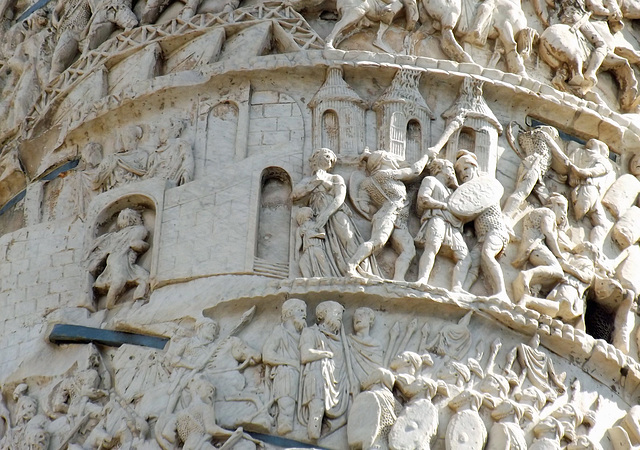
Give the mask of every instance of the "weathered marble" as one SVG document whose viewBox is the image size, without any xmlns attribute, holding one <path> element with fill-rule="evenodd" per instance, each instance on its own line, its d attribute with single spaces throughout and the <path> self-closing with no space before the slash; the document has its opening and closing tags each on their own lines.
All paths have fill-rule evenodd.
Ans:
<svg viewBox="0 0 640 450">
<path fill-rule="evenodd" d="M 0 411 L 0 449 L 245 449 L 313 446 L 336 449 L 631 449 L 640 447 L 640 328 L 636 322 L 640 259 L 640 136 L 638 82 L 640 5 L 633 2 L 563 0 L 556 2 L 366 0 L 268 2 L 260 0 L 61 0 L 29 10 L 32 1 L 0 0 Z M 165 338 L 164 349 L 103 338 L 104 329 Z M 75 343 L 53 344 L 47 339 L 54 325 L 74 324 Z"/>
</svg>

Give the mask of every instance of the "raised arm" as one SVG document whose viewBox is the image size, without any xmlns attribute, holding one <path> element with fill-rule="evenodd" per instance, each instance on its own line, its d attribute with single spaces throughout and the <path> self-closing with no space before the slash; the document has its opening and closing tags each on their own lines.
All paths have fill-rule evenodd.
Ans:
<svg viewBox="0 0 640 450">
<path fill-rule="evenodd" d="M 433 156 L 428 152 L 412 165 L 406 168 L 401 169 L 397 169 L 393 171 L 394 178 L 400 181 L 404 181 L 409 182 L 414 180 L 420 176 L 429 160 Z"/>
</svg>

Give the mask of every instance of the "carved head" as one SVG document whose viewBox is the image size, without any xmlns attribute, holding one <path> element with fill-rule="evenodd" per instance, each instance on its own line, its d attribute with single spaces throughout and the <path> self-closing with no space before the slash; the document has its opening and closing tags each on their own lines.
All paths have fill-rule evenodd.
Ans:
<svg viewBox="0 0 640 450">
<path fill-rule="evenodd" d="M 16 415 L 17 419 L 17 423 L 23 424 L 26 423 L 36 416 L 38 407 L 38 403 L 34 398 L 24 395 L 18 400 L 17 404 Z"/>
<path fill-rule="evenodd" d="M 47 14 L 44 9 L 38 9 L 30 15 L 27 19 L 23 21 L 23 27 L 35 33 L 43 29 L 47 26 L 48 22 Z"/>
<path fill-rule="evenodd" d="M 340 304 L 334 301 L 325 301 L 317 305 L 316 310 L 316 316 L 318 324 L 323 326 L 334 333 L 339 332 L 342 324 L 342 318 L 344 311 L 344 307 Z"/>
<path fill-rule="evenodd" d="M 296 221 L 299 226 L 300 226 L 309 221 L 313 219 L 314 214 L 315 214 L 313 209 L 309 207 L 302 207 L 298 209 L 296 216 Z"/>
<path fill-rule="evenodd" d="M 211 382 L 207 380 L 204 376 L 200 375 L 195 375 L 191 380 L 189 384 L 190 390 L 198 397 L 206 403 L 213 404 L 213 401 L 215 392 L 215 388 Z"/>
<path fill-rule="evenodd" d="M 431 176 L 437 176 L 438 174 L 442 174 L 446 184 L 450 187 L 458 187 L 455 170 L 453 164 L 449 160 L 438 158 L 436 158 L 429 163 L 428 170 Z"/>
<path fill-rule="evenodd" d="M 559 229 L 564 229 L 568 224 L 567 213 L 568 205 L 568 201 L 566 197 L 558 193 L 554 193 L 549 196 L 549 207 L 554 213 L 556 217 L 556 224 Z"/>
<path fill-rule="evenodd" d="M 183 120 L 179 119 L 171 119 L 167 126 L 163 127 L 161 130 L 161 141 L 165 142 L 170 139 L 176 139 L 181 135 L 185 128 L 186 124 Z"/>
<path fill-rule="evenodd" d="M 640 153 L 636 154 L 634 154 L 629 163 L 629 172 L 635 176 L 640 176 Z"/>
<path fill-rule="evenodd" d="M 455 170 L 461 183 L 464 183 L 472 179 L 477 177 L 478 173 L 478 165 L 477 156 L 473 153 L 467 150 L 461 150 L 457 152 L 457 157 L 455 165 Z"/>
<path fill-rule="evenodd" d="M 422 357 L 418 354 L 414 352 L 408 351 L 404 351 L 396 356 L 390 363 L 389 367 L 393 370 L 399 373 L 408 373 L 414 375 L 419 372 L 422 367 L 423 361 Z"/>
<path fill-rule="evenodd" d="M 142 138 L 143 132 L 142 128 L 139 126 L 131 126 L 123 129 L 119 137 L 119 143 L 117 146 L 117 152 L 122 152 L 132 150 L 136 148 L 138 141 Z"/>
<path fill-rule="evenodd" d="M 603 142 L 599 140 L 595 139 L 590 139 L 586 144 L 585 148 L 589 150 L 594 152 L 598 152 L 603 156 L 608 157 L 609 155 L 609 149 L 607 145 Z"/>
<path fill-rule="evenodd" d="M 29 424 L 26 429 L 25 436 L 24 435 L 26 448 L 30 450 L 46 450 L 49 448 L 50 438 L 50 433 L 46 430 L 48 423 L 47 419 L 43 416 L 36 416 Z"/>
<path fill-rule="evenodd" d="M 25 396 L 28 390 L 28 385 L 25 383 L 20 383 L 14 390 L 13 395 L 12 393 L 12 398 L 16 401 L 23 396 Z"/>
<path fill-rule="evenodd" d="M 203 317 L 198 319 L 195 326 L 196 332 L 199 338 L 207 342 L 213 342 L 217 336 L 219 331 L 218 325 L 216 321 L 207 317 Z"/>
<path fill-rule="evenodd" d="M 540 140 L 545 141 L 551 139 L 555 141 L 559 140 L 559 132 L 555 127 L 544 125 L 533 128 L 532 130 L 520 132 L 518 136 L 518 142 L 524 149 L 532 151 L 532 147 L 536 141 Z"/>
<path fill-rule="evenodd" d="M 482 392 L 496 396 L 502 398 L 506 398 L 509 391 L 509 384 L 507 380 L 504 376 L 490 372 L 489 372 L 481 382 L 479 388 Z"/>
<path fill-rule="evenodd" d="M 584 416 L 578 406 L 571 402 L 569 402 L 552 412 L 552 416 L 557 419 L 565 425 L 574 428 L 582 423 Z"/>
<path fill-rule="evenodd" d="M 533 406 L 538 412 L 543 408 L 547 401 L 546 395 L 538 388 L 534 386 L 529 387 L 515 392 L 514 396 L 517 401 L 521 403 Z"/>
<path fill-rule="evenodd" d="M 366 166 L 368 172 L 373 173 L 379 170 L 386 169 L 399 169 L 401 161 L 398 156 L 392 153 L 382 150 L 378 150 L 373 152 L 368 156 Z"/>
<path fill-rule="evenodd" d="M 90 142 L 82 148 L 81 152 L 81 156 L 82 160 L 86 162 L 90 167 L 94 167 L 99 165 L 102 159 L 102 148 L 101 144 L 94 142 Z"/>
<path fill-rule="evenodd" d="M 250 364 L 253 365 L 260 363 L 262 357 L 261 352 L 258 351 L 249 346 L 246 342 L 235 336 L 229 338 L 231 345 L 231 354 L 236 361 L 242 363 L 249 361 Z"/>
<path fill-rule="evenodd" d="M 290 320 L 298 331 L 302 331 L 303 328 L 306 327 L 307 305 L 303 300 L 293 298 L 285 301 L 282 306 L 281 315 L 283 322 Z"/>
<path fill-rule="evenodd" d="M 535 333 L 529 342 L 529 346 L 533 348 L 533 349 L 537 349 L 539 347 L 540 343 L 540 335 L 537 333 Z"/>
<path fill-rule="evenodd" d="M 575 254 L 583 256 L 587 258 L 592 261 L 596 261 L 600 255 L 600 251 L 596 245 L 588 241 L 584 241 L 577 245 L 573 250 Z"/>
<path fill-rule="evenodd" d="M 535 435 L 539 438 L 544 437 L 552 433 L 559 439 L 563 437 L 565 433 L 564 428 L 561 422 L 551 416 L 549 416 L 537 423 L 533 430 Z"/>
<path fill-rule="evenodd" d="M 450 384 L 461 386 L 465 383 L 469 382 L 471 378 L 471 372 L 469 368 L 465 365 L 454 361 L 450 361 L 442 367 L 438 372 L 438 377 L 444 381 Z"/>
<path fill-rule="evenodd" d="M 133 226 L 142 225 L 143 223 L 141 214 L 137 211 L 130 208 L 126 208 L 121 211 L 118 215 L 117 222 L 117 226 L 119 230 L 123 229 L 129 226 Z"/>
<path fill-rule="evenodd" d="M 316 172 L 318 170 L 323 170 L 327 171 L 335 165 L 337 158 L 335 154 L 331 149 L 327 148 L 319 148 L 314 150 L 309 160 L 309 164 L 312 170 L 312 172 Z"/>
<path fill-rule="evenodd" d="M 360 307 L 355 310 L 353 318 L 353 327 L 356 332 L 365 330 L 369 330 L 373 324 L 375 320 L 375 312 L 371 308 L 365 307 Z"/>
</svg>

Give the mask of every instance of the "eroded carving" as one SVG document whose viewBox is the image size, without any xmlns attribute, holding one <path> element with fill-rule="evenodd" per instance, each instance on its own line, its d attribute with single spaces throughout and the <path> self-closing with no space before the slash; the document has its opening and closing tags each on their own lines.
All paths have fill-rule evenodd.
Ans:
<svg viewBox="0 0 640 450">
<path fill-rule="evenodd" d="M 343 177 L 329 172 L 335 164 L 337 159 L 335 154 L 329 149 L 322 148 L 314 151 L 309 161 L 312 172 L 311 177 L 306 178 L 293 188 L 292 195 L 293 201 L 304 201 L 315 213 L 314 221 L 317 234 L 326 236 L 327 255 L 332 268 L 333 276 L 346 275 L 351 268 L 351 260 L 363 240 L 352 218 L 345 202 L 347 190 Z M 364 275 L 377 275 L 377 266 L 372 258 L 366 259 L 370 254 L 364 257 L 353 266 L 353 270 L 357 270 Z M 306 227 L 311 228 L 311 224 L 307 223 Z"/>
<path fill-rule="evenodd" d="M 496 258 L 505 250 L 509 242 L 509 232 L 498 203 L 502 193 L 502 186 L 493 178 L 480 176 L 477 157 L 468 151 L 460 151 L 456 160 L 455 167 L 458 177 L 462 184 L 456 191 L 456 195 L 449 198 L 449 209 L 455 214 L 468 220 L 473 220 L 477 239 L 477 243 L 471 252 L 471 266 L 463 287 L 467 290 L 477 280 L 480 267 L 493 295 L 507 299 L 503 273 L 499 263 Z"/>
<path fill-rule="evenodd" d="M 421 218 L 422 225 L 415 239 L 417 245 L 423 246 L 424 250 L 419 263 L 418 282 L 428 284 L 430 274 L 434 264 L 436 255 L 442 250 L 447 251 L 456 264 L 453 270 L 451 285 L 453 291 L 461 291 L 467 271 L 471 262 L 467 245 L 462 235 L 462 221 L 448 210 L 448 201 L 451 194 L 458 186 L 453 165 L 450 161 L 442 159 L 434 159 L 428 166 L 430 176 L 424 177 L 418 194 L 417 211 Z"/>
<path fill-rule="evenodd" d="M 106 293 L 106 309 L 113 308 L 127 286 L 135 286 L 132 299 L 137 300 L 142 299 L 147 295 L 149 272 L 136 263 L 138 256 L 149 249 L 149 244 L 146 240 L 148 232 L 143 223 L 141 214 L 135 210 L 128 208 L 119 212 L 116 223 L 116 231 L 108 232 L 97 238 L 89 250 L 87 257 L 87 265 L 89 273 L 96 277 L 92 285 L 97 293 Z"/>
<path fill-rule="evenodd" d="M 304 329 L 300 337 L 301 370 L 301 399 L 298 408 L 298 418 L 306 426 L 309 438 L 315 440 L 320 437 L 324 419 L 331 430 L 345 423 L 352 383 L 350 364 L 341 332 L 344 307 L 335 301 L 327 301 L 319 304 L 316 309 L 317 324 Z"/>
<path fill-rule="evenodd" d="M 410 264 L 416 253 L 413 239 L 408 230 L 407 223 L 410 210 L 410 202 L 407 196 L 407 191 L 404 183 L 415 180 L 419 177 L 428 161 L 432 156 L 430 152 L 408 167 L 401 167 L 401 161 L 394 155 L 385 151 L 378 151 L 368 154 L 364 154 L 368 176 L 362 180 L 358 188 L 358 202 L 359 210 L 372 221 L 372 227 L 371 238 L 360 245 L 348 262 L 348 275 L 355 277 L 363 276 L 356 269 L 376 251 L 382 248 L 390 240 L 399 253 L 396 260 L 393 280 L 403 281 Z"/>
</svg>

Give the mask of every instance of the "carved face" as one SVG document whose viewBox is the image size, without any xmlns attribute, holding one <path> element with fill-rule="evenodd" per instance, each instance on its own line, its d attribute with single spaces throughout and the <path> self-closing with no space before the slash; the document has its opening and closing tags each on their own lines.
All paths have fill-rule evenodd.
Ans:
<svg viewBox="0 0 640 450">
<path fill-rule="evenodd" d="M 450 187 L 457 187 L 458 185 L 456 177 L 455 170 L 452 164 L 448 162 L 448 163 L 442 165 L 441 172 L 445 180 L 445 184 Z"/>
<path fill-rule="evenodd" d="M 336 159 L 336 155 L 330 149 L 326 148 L 321 148 L 314 151 L 310 159 L 310 165 L 313 171 L 320 170 L 328 170 L 332 168 L 335 163 Z"/>
<path fill-rule="evenodd" d="M 367 308 L 359 308 L 354 312 L 353 321 L 353 329 L 357 332 L 369 329 L 372 325 L 373 321 L 372 311 Z"/>
<path fill-rule="evenodd" d="M 17 415 L 20 421 L 21 419 L 23 423 L 25 423 L 32 419 L 37 413 L 37 405 L 36 401 L 30 398 L 24 398 L 19 405 L 19 409 Z"/>
<path fill-rule="evenodd" d="M 578 416 L 577 412 L 573 406 L 569 402 L 552 413 L 552 416 L 557 419 L 564 424 L 567 424 L 575 426 L 578 421 Z"/>
<path fill-rule="evenodd" d="M 306 319 L 307 315 L 306 306 L 302 306 L 295 308 L 292 312 L 292 320 L 295 327 L 297 331 L 302 331 L 302 329 L 306 327 Z"/>
<path fill-rule="evenodd" d="M 218 326 L 213 322 L 205 322 L 198 327 L 197 333 L 199 338 L 205 341 L 209 342 L 213 342 L 217 336 L 218 332 Z"/>
<path fill-rule="evenodd" d="M 458 166 L 458 176 L 462 184 L 473 179 L 477 176 L 478 170 L 477 166 L 470 162 L 465 161 Z"/>
<path fill-rule="evenodd" d="M 209 382 L 203 379 L 195 379 L 193 382 L 193 387 L 195 392 L 199 398 L 206 402 L 210 403 L 213 401 L 213 397 L 215 392 L 214 386 Z"/>
<path fill-rule="evenodd" d="M 567 204 L 566 200 L 562 202 L 563 197 L 561 197 L 556 199 L 552 198 L 550 199 L 549 208 L 554 212 L 556 219 L 556 224 L 561 230 L 564 226 L 567 222 Z"/>
<path fill-rule="evenodd" d="M 458 384 L 462 379 L 461 373 L 454 368 L 453 365 L 447 364 L 438 371 L 438 378 L 439 378 L 447 383 L 454 385 L 458 385 Z"/>
<path fill-rule="evenodd" d="M 44 429 L 38 428 L 30 431 L 26 437 L 27 442 L 29 450 L 45 450 L 49 448 L 49 444 L 50 440 L 49 435 Z"/>
<path fill-rule="evenodd" d="M 497 375 L 490 373 L 483 379 L 480 385 L 480 390 L 485 393 L 500 397 L 505 397 L 507 393 L 505 387 L 504 383 L 501 382 Z"/>
<path fill-rule="evenodd" d="M 634 175 L 636 176 L 640 176 L 640 154 L 635 154 L 632 158 L 629 164 L 629 172 Z"/>
<path fill-rule="evenodd" d="M 322 323 L 326 328 L 335 333 L 336 333 L 340 330 L 342 323 L 342 313 L 343 313 L 342 309 L 334 308 L 329 308 Z"/>
</svg>

